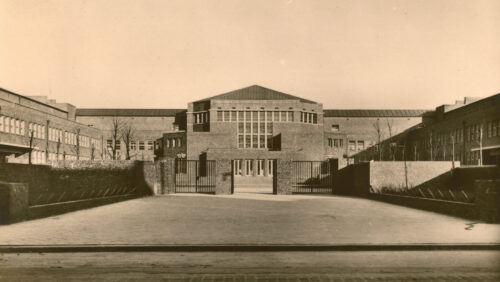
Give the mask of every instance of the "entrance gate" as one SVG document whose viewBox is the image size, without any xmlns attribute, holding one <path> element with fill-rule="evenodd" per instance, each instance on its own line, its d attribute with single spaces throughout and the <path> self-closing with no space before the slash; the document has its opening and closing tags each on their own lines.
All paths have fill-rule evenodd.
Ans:
<svg viewBox="0 0 500 282">
<path fill-rule="evenodd" d="M 216 181 L 216 163 L 212 160 L 205 160 L 203 161 L 195 160 L 175 159 L 175 193 L 215 193 Z"/>
<path fill-rule="evenodd" d="M 334 165 L 328 161 L 293 161 L 291 166 L 292 172 L 292 193 L 333 193 L 333 185 Z"/>
</svg>

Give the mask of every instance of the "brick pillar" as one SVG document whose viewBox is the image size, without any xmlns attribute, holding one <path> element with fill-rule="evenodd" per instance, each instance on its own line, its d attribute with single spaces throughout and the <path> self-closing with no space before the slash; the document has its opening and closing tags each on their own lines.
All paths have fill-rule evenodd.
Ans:
<svg viewBox="0 0 500 282">
<path fill-rule="evenodd" d="M 269 159 L 268 161 L 268 159 L 264 159 L 263 163 L 264 167 L 264 176 L 268 177 L 267 176 L 269 175 L 268 164 Z"/>
<path fill-rule="evenodd" d="M 242 159 L 241 162 L 242 172 L 241 176 L 247 176 L 246 173 L 246 159 Z"/>
<path fill-rule="evenodd" d="M 257 160 L 255 159 L 252 160 L 253 166 L 252 176 L 256 176 L 257 174 Z"/>
<path fill-rule="evenodd" d="M 169 158 L 166 159 L 161 161 L 160 162 L 160 177 L 161 193 L 164 194 L 170 194 L 175 193 L 175 159 Z"/>
<path fill-rule="evenodd" d="M 0 182 L 0 224 L 8 224 L 25 220 L 29 217 L 29 201 L 28 188 L 27 184 L 21 183 L 12 183 Z"/>
<path fill-rule="evenodd" d="M 495 179 L 493 180 L 476 180 L 474 184 L 475 196 L 475 204 L 477 212 L 478 217 L 482 220 L 489 222 L 500 222 L 500 179 Z"/>
<path fill-rule="evenodd" d="M 220 159 L 216 161 L 216 185 L 215 194 L 222 194 L 226 195 L 228 194 L 232 194 L 232 187 L 233 183 L 232 176 L 232 167 L 230 159 Z"/>
<path fill-rule="evenodd" d="M 278 159 L 276 168 L 277 170 L 275 174 L 276 176 L 276 180 L 274 181 L 276 184 L 276 189 L 275 189 L 277 194 L 283 194 L 288 195 L 292 194 L 291 184 L 292 170 L 291 165 L 292 167 L 292 162 L 293 161 L 289 160 Z"/>
</svg>

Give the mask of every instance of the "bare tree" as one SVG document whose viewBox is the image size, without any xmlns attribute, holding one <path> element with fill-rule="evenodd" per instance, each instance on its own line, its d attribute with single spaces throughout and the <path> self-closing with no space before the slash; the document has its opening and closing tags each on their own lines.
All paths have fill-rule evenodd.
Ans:
<svg viewBox="0 0 500 282">
<path fill-rule="evenodd" d="M 126 123 L 128 124 L 123 124 L 120 131 L 121 131 L 121 138 L 123 141 L 125 146 L 126 152 L 126 160 L 130 160 L 131 156 L 130 155 L 130 145 L 134 137 L 135 133 L 135 131 L 131 123 Z"/>
<path fill-rule="evenodd" d="M 433 133 L 431 130 L 428 135 L 426 145 L 429 155 L 429 157 L 430 161 L 434 161 L 439 154 L 439 151 L 441 147 L 440 144 L 433 135 Z"/>
<path fill-rule="evenodd" d="M 73 148 L 72 149 L 73 153 L 75 153 L 77 161 L 78 160 L 80 159 L 80 139 L 81 129 L 79 128 L 74 128 L 73 133 L 75 134 L 76 138 L 76 142 Z"/>
<path fill-rule="evenodd" d="M 389 136 L 389 140 L 393 135 L 393 121 L 394 123 L 393 119 L 390 119 L 386 118 L 386 122 L 388 130 Z"/>
<path fill-rule="evenodd" d="M 58 139 L 56 146 L 56 160 L 59 160 L 60 149 L 61 143 L 61 139 L 59 136 Z"/>
<path fill-rule="evenodd" d="M 474 139 L 479 146 L 479 166 L 482 166 L 483 164 L 483 125 L 481 124 L 479 128 L 479 132 L 475 131 L 473 136 L 476 136 L 477 133 L 479 135 L 475 138 Z"/>
<path fill-rule="evenodd" d="M 381 128 L 380 121 L 378 118 L 377 121 L 374 123 L 372 125 L 374 129 L 375 133 L 376 140 L 377 144 L 376 144 L 379 155 L 379 156 L 378 160 L 381 161 L 382 159 L 382 146 L 381 141 L 383 138 L 383 133 Z"/>
<path fill-rule="evenodd" d="M 118 118 L 114 117 L 112 121 L 111 135 L 112 139 L 111 149 L 111 153 L 110 153 L 113 160 L 117 160 L 117 142 L 120 142 L 120 137 L 122 125 L 122 121 Z M 108 153 L 109 155 L 109 150 Z"/>
<path fill-rule="evenodd" d="M 32 162 L 32 151 L 35 145 L 34 142 L 34 130 L 30 130 L 29 133 L 29 147 L 28 158 L 28 162 L 31 166 Z"/>
<path fill-rule="evenodd" d="M 96 151 L 95 147 L 94 142 L 91 142 L 90 155 L 91 160 L 93 161 L 95 158 L 95 149 Z"/>
</svg>

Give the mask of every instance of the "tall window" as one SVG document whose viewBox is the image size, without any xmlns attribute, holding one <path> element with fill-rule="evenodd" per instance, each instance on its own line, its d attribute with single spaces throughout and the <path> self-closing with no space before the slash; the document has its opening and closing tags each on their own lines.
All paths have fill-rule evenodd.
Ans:
<svg viewBox="0 0 500 282">
<path fill-rule="evenodd" d="M 264 160 L 257 160 L 257 175 L 262 176 L 264 175 Z"/>
<path fill-rule="evenodd" d="M 249 176 L 253 175 L 253 169 L 254 171 L 253 164 L 253 160 L 245 160 L 246 168 L 246 175 Z"/>
<path fill-rule="evenodd" d="M 244 148 L 265 149 L 267 146 L 267 135 L 272 135 L 272 124 L 267 118 L 271 112 L 261 111 L 240 111 L 238 114 L 239 119 L 238 124 L 238 134 L 237 136 L 238 148 Z"/>
<path fill-rule="evenodd" d="M 271 176 L 273 175 L 273 160 L 267 160 L 268 170 L 268 175 Z"/>
<path fill-rule="evenodd" d="M 233 165 L 234 165 L 233 169 L 234 171 L 234 175 L 241 175 L 242 171 L 242 167 L 241 160 L 234 160 Z"/>
<path fill-rule="evenodd" d="M 139 141 L 139 150 L 145 150 L 145 145 L 144 141 Z"/>
<path fill-rule="evenodd" d="M 360 140 L 362 141 L 357 141 L 357 147 L 358 151 L 360 151 L 364 150 L 365 146 L 365 145 L 364 141 Z"/>
<path fill-rule="evenodd" d="M 147 150 L 153 150 L 153 141 L 152 140 L 148 140 L 147 143 Z"/>
<path fill-rule="evenodd" d="M 352 140 L 349 140 L 349 150 L 351 151 L 355 151 L 356 149 L 356 141 Z"/>
<path fill-rule="evenodd" d="M 332 138 L 328 138 L 328 146 L 331 147 L 333 146 L 333 142 Z M 337 141 L 336 139 L 335 141 Z"/>
</svg>

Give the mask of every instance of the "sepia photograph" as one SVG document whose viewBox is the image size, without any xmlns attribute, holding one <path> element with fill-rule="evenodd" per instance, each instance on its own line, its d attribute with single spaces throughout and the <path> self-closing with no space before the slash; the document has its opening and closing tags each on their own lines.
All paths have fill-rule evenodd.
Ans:
<svg viewBox="0 0 500 282">
<path fill-rule="evenodd" d="M 0 281 L 500 281 L 500 0 L 24 0 L 0 0 Z"/>
</svg>

